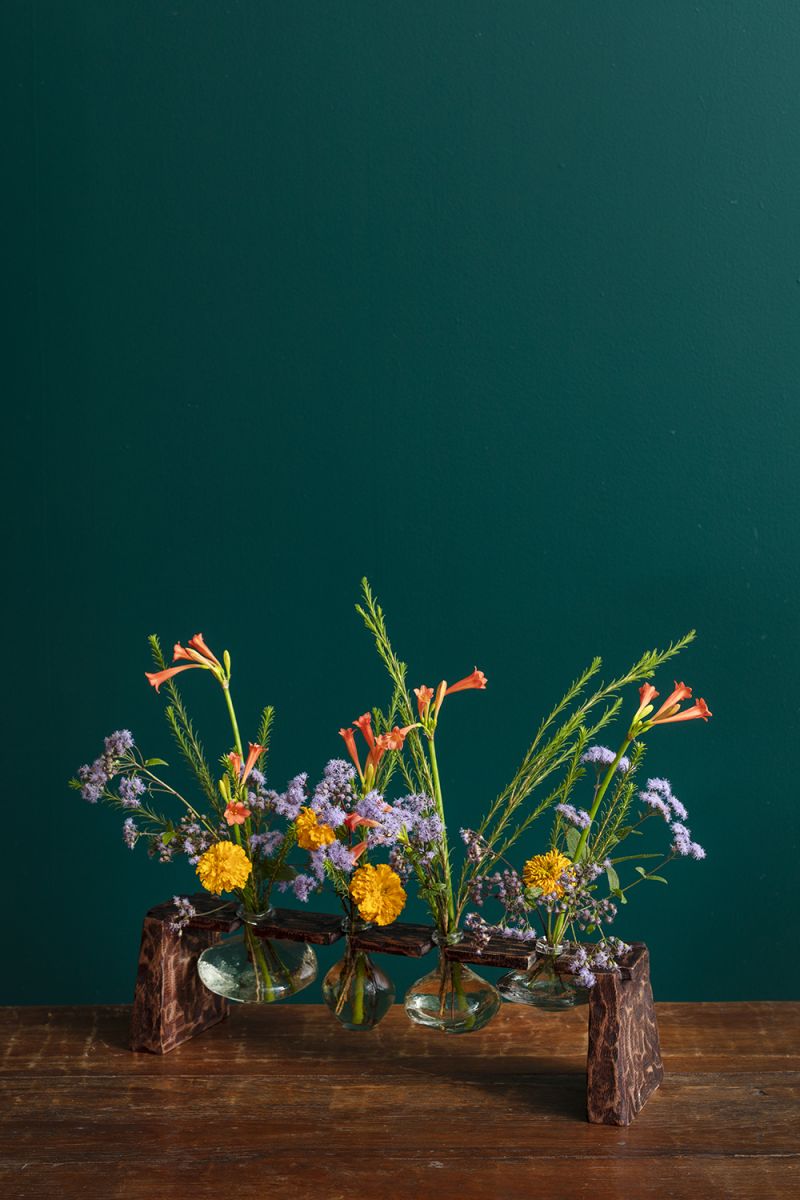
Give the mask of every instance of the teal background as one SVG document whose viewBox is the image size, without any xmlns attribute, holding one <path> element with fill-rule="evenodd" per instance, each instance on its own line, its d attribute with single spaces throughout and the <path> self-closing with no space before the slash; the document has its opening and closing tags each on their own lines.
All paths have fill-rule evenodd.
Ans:
<svg viewBox="0 0 800 1200">
<path fill-rule="evenodd" d="M 370 576 L 415 683 L 485 669 L 490 688 L 449 700 L 439 744 L 452 827 L 471 823 L 512 773 L 542 713 L 595 652 L 618 674 L 644 649 L 697 627 L 701 636 L 674 671 L 709 701 L 714 719 L 653 732 L 648 768 L 670 777 L 709 860 L 675 865 L 669 888 L 639 888 L 619 931 L 649 941 L 660 999 L 798 998 L 792 942 L 797 873 L 798 304 L 800 300 L 798 9 L 796 3 L 478 0 L 219 2 L 9 2 L 3 6 L 7 181 L 5 543 L 4 887 L 8 921 L 4 1002 L 119 1002 L 131 997 L 142 911 L 194 882 L 190 867 L 162 867 L 122 846 L 117 815 L 85 805 L 65 784 L 110 730 L 128 725 L 148 752 L 176 760 L 150 687 L 145 634 L 157 629 L 167 645 L 201 630 L 213 647 L 232 651 L 238 714 L 251 737 L 263 702 L 279 706 L 269 778 L 275 786 L 342 753 L 337 729 L 386 696 L 386 680 L 353 610 L 361 574 Z M 197 673 L 183 688 L 215 756 L 229 745 L 220 695 Z M 400 987 L 422 970 L 391 960 Z"/>
</svg>

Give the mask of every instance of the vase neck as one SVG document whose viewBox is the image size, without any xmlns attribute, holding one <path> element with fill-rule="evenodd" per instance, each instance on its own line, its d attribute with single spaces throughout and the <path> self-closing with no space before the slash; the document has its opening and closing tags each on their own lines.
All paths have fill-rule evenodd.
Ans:
<svg viewBox="0 0 800 1200">
<path fill-rule="evenodd" d="M 558 943 L 552 943 L 544 938 L 537 938 L 535 942 L 535 949 L 538 956 L 556 958 L 562 955 L 567 948 L 566 944 Z"/>
<path fill-rule="evenodd" d="M 264 909 L 257 912 L 246 909 L 243 905 L 239 905 L 237 909 L 237 915 L 244 924 L 256 927 L 269 921 L 274 917 L 275 909 L 271 905 Z"/>
<path fill-rule="evenodd" d="M 354 917 L 346 916 L 342 920 L 342 929 L 344 934 L 348 936 L 362 932 L 372 928 L 373 923 L 357 916 Z"/>
<path fill-rule="evenodd" d="M 432 935 L 433 942 L 441 949 L 447 946 L 455 945 L 461 942 L 464 936 L 462 931 L 457 929 L 446 932 L 437 929 Z"/>
</svg>

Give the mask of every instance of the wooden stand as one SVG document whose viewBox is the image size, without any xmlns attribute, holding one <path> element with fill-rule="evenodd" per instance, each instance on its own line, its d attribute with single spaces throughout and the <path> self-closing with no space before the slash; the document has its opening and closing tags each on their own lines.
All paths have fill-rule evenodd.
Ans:
<svg viewBox="0 0 800 1200">
<path fill-rule="evenodd" d="M 151 909 L 144 918 L 131 1030 L 131 1050 L 164 1054 L 228 1016 L 228 1003 L 203 987 L 195 967 L 201 951 L 240 926 L 235 906 L 203 893 L 188 898 L 198 913 L 180 935 L 169 928 L 177 913 L 171 901 Z M 649 956 L 645 944 L 634 943 L 618 972 L 597 971 L 597 982 L 590 992 L 587 1076 L 587 1113 L 590 1123 L 624 1126 L 631 1123 L 663 1078 L 658 1031 L 649 976 Z M 336 915 L 275 908 L 272 923 L 259 926 L 258 936 L 328 945 L 342 937 L 341 920 Z M 384 928 L 372 927 L 351 936 L 359 949 L 420 958 L 433 948 L 433 931 L 429 926 L 398 922 Z M 531 964 L 535 952 L 526 945 L 495 936 L 481 949 L 469 937 L 445 949 L 449 960 L 524 971 Z"/>
</svg>

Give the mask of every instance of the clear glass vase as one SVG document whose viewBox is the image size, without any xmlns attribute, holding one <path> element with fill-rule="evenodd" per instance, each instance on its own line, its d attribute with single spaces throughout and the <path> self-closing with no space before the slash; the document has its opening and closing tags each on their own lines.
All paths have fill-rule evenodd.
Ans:
<svg viewBox="0 0 800 1200">
<path fill-rule="evenodd" d="M 374 1028 L 386 1014 L 394 1002 L 396 991 L 391 980 L 374 962 L 368 952 L 354 946 L 349 935 L 353 931 L 368 927 L 366 922 L 350 922 L 346 919 L 342 924 L 348 937 L 344 957 L 329 970 L 325 977 L 322 987 L 324 1002 L 343 1027 L 352 1031 L 368 1031 Z"/>
<path fill-rule="evenodd" d="M 255 913 L 240 908 L 238 913 L 243 923 L 242 931 L 206 949 L 199 957 L 197 967 L 202 982 L 211 991 L 235 1002 L 268 1004 L 282 1000 L 301 991 L 315 980 L 318 968 L 316 954 L 309 944 L 268 938 L 258 934 L 259 926 L 267 923 L 274 910 Z"/>
<path fill-rule="evenodd" d="M 547 1011 L 562 1011 L 588 1002 L 588 991 L 577 984 L 574 977 L 563 969 L 559 970 L 557 960 L 569 948 L 562 944 L 553 944 L 544 939 L 537 939 L 535 943 L 536 956 L 530 967 L 525 970 L 516 970 L 509 972 L 498 981 L 498 990 L 504 999 L 513 1003 L 525 1004 Z"/>
<path fill-rule="evenodd" d="M 447 934 L 436 933 L 433 938 L 439 948 L 439 959 L 437 967 L 410 986 L 404 998 L 405 1011 L 413 1022 L 452 1034 L 474 1032 L 484 1027 L 499 1010 L 501 1003 L 500 995 L 490 983 L 479 976 L 465 964 L 448 960 L 445 955 L 445 947 L 461 940 L 461 932 Z"/>
</svg>

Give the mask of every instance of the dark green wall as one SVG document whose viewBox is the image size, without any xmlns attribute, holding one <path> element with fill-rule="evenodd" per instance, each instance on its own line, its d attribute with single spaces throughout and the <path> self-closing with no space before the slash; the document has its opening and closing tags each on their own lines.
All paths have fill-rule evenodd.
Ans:
<svg viewBox="0 0 800 1200">
<path fill-rule="evenodd" d="M 200 630 L 233 653 L 241 716 L 272 700 L 279 708 L 270 780 L 277 784 L 342 752 L 336 729 L 385 696 L 384 679 L 352 609 L 362 573 L 372 578 L 415 679 L 457 678 L 478 663 L 491 678 L 488 692 L 454 700 L 441 735 L 444 781 L 455 828 L 471 821 L 511 773 L 542 711 L 593 653 L 621 670 L 642 650 L 697 626 L 701 636 L 676 670 L 710 702 L 715 719 L 653 733 L 650 768 L 671 778 L 709 861 L 676 865 L 669 890 L 641 888 L 621 931 L 650 941 L 658 996 L 679 999 L 798 997 L 797 959 L 776 952 L 792 940 L 796 884 L 797 473 L 800 271 L 797 3 L 465 0 L 238 2 L 84 0 L 79 4 L 6 0 L 6 119 L 9 346 L 7 361 L 5 668 L 5 896 L 11 926 L 2 999 L 13 1002 L 125 1001 L 131 994 L 142 909 L 192 885 L 191 869 L 161 867 L 121 846 L 118 818 L 75 799 L 64 782 L 109 730 L 128 724 L 152 753 L 173 755 L 148 685 L 145 634 L 158 629 L 167 643 Z M 188 676 L 186 686 L 215 755 L 228 746 L 223 711 L 206 679 Z M 402 963 L 395 973 L 406 984 L 418 969 Z"/>
</svg>

